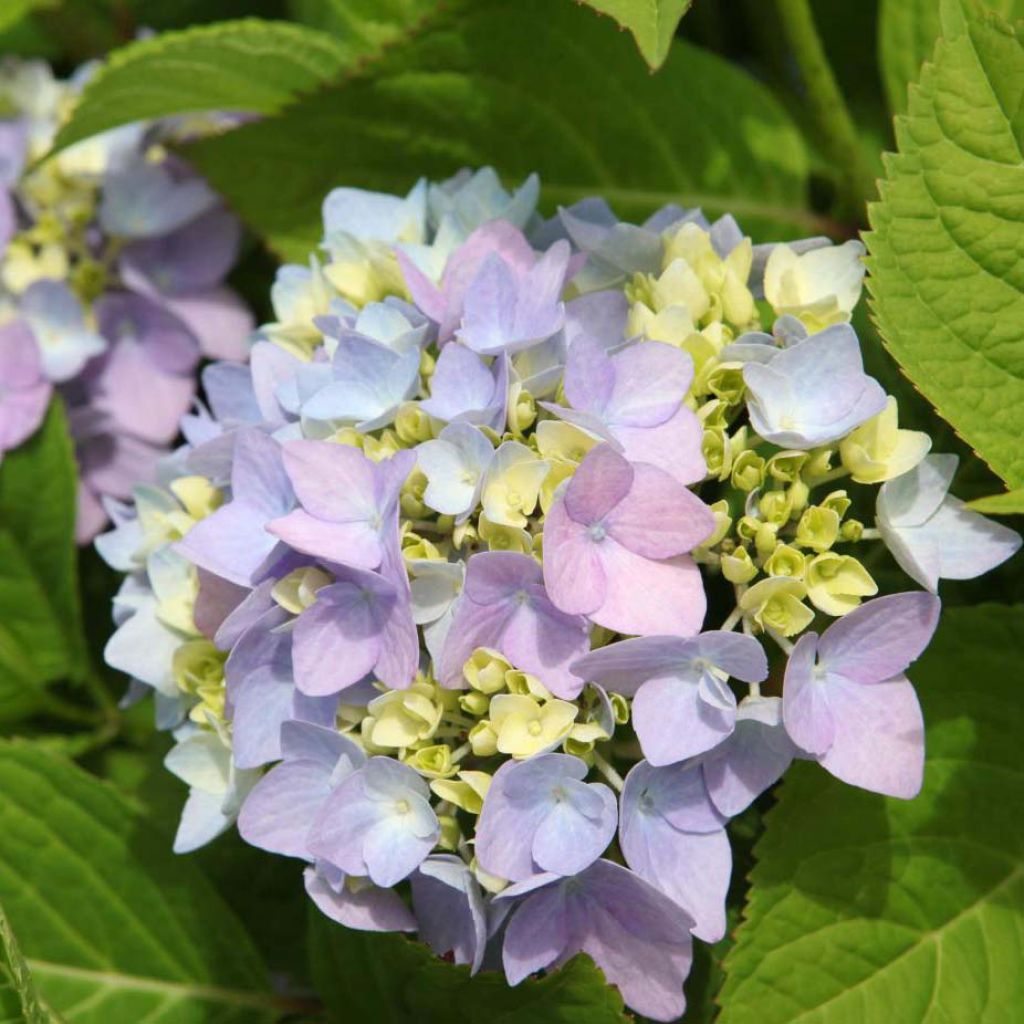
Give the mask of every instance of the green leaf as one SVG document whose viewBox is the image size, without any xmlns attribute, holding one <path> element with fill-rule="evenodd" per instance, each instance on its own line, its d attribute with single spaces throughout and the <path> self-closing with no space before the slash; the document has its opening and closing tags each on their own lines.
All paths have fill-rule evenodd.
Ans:
<svg viewBox="0 0 1024 1024">
<path fill-rule="evenodd" d="M 0 901 L 6 910 L 40 994 L 72 1024 L 156 1021 L 166 1024 L 257 1024 L 273 1020 L 282 1003 L 270 993 L 266 973 L 246 933 L 191 860 L 173 855 L 166 836 L 154 831 L 138 807 L 108 786 L 61 759 L 20 742 L 0 744 Z"/>
<path fill-rule="evenodd" d="M 887 346 L 913 382 L 962 437 L 1010 487 L 1024 485 L 1024 339 L 1024 278 L 1017 252 L 1024 223 L 1024 173 L 1021 168 L 1024 123 L 1024 26 L 1014 29 L 970 0 L 954 0 L 946 6 L 948 32 L 937 44 L 934 63 L 926 66 L 907 115 L 896 119 L 898 153 L 887 158 L 887 177 L 881 186 L 881 201 L 868 207 L 873 230 L 866 237 L 873 313 Z"/>
<path fill-rule="evenodd" d="M 380 1024 L 475 1024 L 484 1020 L 490 1024 L 626 1024 L 621 998 L 587 956 L 578 956 L 560 970 L 539 980 L 528 979 L 515 988 L 508 986 L 502 973 L 488 970 L 471 979 L 468 967 L 449 964 L 436 957 L 426 946 L 400 935 L 352 931 L 334 923 L 311 909 L 309 943 L 312 975 L 320 995 L 327 1007 L 329 1024 L 344 1024 L 362 1019 Z"/>
<path fill-rule="evenodd" d="M 1024 514 L 1024 489 L 1017 490 L 976 499 L 968 503 L 968 507 L 978 512 L 988 515 L 1013 515 Z"/>
<path fill-rule="evenodd" d="M 910 84 L 918 79 L 923 63 L 931 57 L 941 30 L 939 7 L 941 0 L 882 0 L 879 16 L 878 42 L 880 63 L 890 109 L 895 113 L 904 113 L 907 107 L 907 91 Z M 986 6 L 1011 20 L 1024 17 L 1024 0 L 984 0 Z"/>
<path fill-rule="evenodd" d="M 31 648 L 31 660 L 38 665 L 37 678 L 41 681 L 53 680 L 81 668 L 85 657 L 78 592 L 77 559 L 74 537 L 76 506 L 77 470 L 62 404 L 53 401 L 40 429 L 23 445 L 5 455 L 0 467 L 0 531 L 6 557 L 0 561 L 1 634 L 5 629 Z"/>
<path fill-rule="evenodd" d="M 63 1020 L 48 1007 L 41 999 L 5 913 L 0 906 L 0 975 L 5 986 L 16 996 L 9 1007 L 5 997 L 0 996 L 0 1012 L 17 1012 L 17 1024 L 63 1024 Z"/>
<path fill-rule="evenodd" d="M 28 715 L 38 707 L 43 684 L 65 677 L 70 669 L 63 630 L 38 579 L 19 546 L 7 531 L 0 531 L 0 721 L 15 721 Z"/>
<path fill-rule="evenodd" d="M 368 0 L 360 0 L 350 12 L 349 32 L 332 35 L 299 25 L 252 18 L 170 32 L 117 49 L 86 87 L 73 115 L 60 131 L 54 145 L 55 151 L 106 129 L 139 120 L 196 111 L 240 111 L 267 114 L 277 111 L 289 100 L 353 69 L 358 63 L 379 55 L 380 49 L 406 33 L 418 31 L 436 9 L 441 0 L 391 0 L 389 6 L 405 20 L 389 24 Z"/>
<path fill-rule="evenodd" d="M 303 262 L 321 238 L 320 205 L 328 190 L 342 184 L 397 192 L 408 189 L 420 174 L 439 179 L 465 166 L 493 165 L 511 182 L 539 170 L 547 210 L 595 193 L 605 195 L 623 217 L 642 217 L 668 201 L 704 206 L 709 215 L 732 210 L 747 230 L 764 237 L 783 232 L 821 233 L 821 225 L 806 210 L 807 155 L 796 128 L 767 90 L 733 66 L 700 49 L 678 43 L 661 74 L 652 77 L 624 51 L 630 44 L 609 22 L 571 4 L 521 0 L 510 18 L 508 4 L 484 1 L 473 4 L 459 20 L 394 49 L 381 64 L 356 80 L 299 101 L 278 117 L 188 147 L 187 154 L 258 232 L 286 257 Z"/>
<path fill-rule="evenodd" d="M 843 784 L 812 763 L 796 764 L 788 775 L 758 847 L 749 902 L 726 968 L 720 1024 L 860 1024 L 877 1021 L 923 1024 L 1003 1024 L 1017 1018 L 1013 1007 L 1024 1007 L 1024 917 L 1024 765 L 1020 752 L 1024 707 L 1019 699 L 1019 653 L 1024 645 L 1024 607 L 984 606 L 947 610 L 931 647 L 912 672 L 926 722 L 927 754 L 923 792 L 910 802 L 887 799 Z"/>
<path fill-rule="evenodd" d="M 612 18 L 622 27 L 632 34 L 642 55 L 652 70 L 657 70 L 667 58 L 678 24 L 691 5 L 692 0 L 583 0 L 593 9 Z"/>
</svg>

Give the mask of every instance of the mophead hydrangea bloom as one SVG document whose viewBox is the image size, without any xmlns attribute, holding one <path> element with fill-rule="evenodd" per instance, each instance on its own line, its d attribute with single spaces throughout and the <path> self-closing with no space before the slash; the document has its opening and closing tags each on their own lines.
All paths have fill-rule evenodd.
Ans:
<svg viewBox="0 0 1024 1024">
<path fill-rule="evenodd" d="M 586 200 L 545 221 L 535 213 L 536 178 L 507 193 L 488 168 L 395 196 L 339 188 L 325 199 L 323 248 L 304 266 L 283 266 L 271 291 L 276 320 L 259 328 L 248 365 L 217 362 L 203 372 L 206 402 L 181 421 L 186 444 L 97 544 L 110 563 L 126 572 L 107 660 L 133 677 L 131 698 L 155 690 L 158 720 L 177 739 L 166 765 L 190 786 L 175 848 L 190 851 L 234 824 L 249 843 L 305 863 L 305 890 L 323 913 L 348 927 L 409 932 L 470 969 L 503 968 L 510 985 L 585 951 L 636 1012 L 664 1021 L 680 1015 L 694 939 L 722 938 L 732 859 L 726 825 L 801 758 L 858 787 L 909 799 L 922 784 L 923 734 L 920 706 L 905 673 L 936 629 L 940 578 L 974 576 L 1012 555 L 1020 539 L 947 495 L 955 463 L 899 424 L 896 403 L 865 371 L 851 318 L 863 277 L 859 242 L 753 245 L 733 219 L 667 206 L 641 225 L 623 224 L 602 200 Z M 882 596 L 863 553 L 885 544 L 918 588 Z"/>
<path fill-rule="evenodd" d="M 79 469 L 77 537 L 88 542 L 108 523 L 110 503 L 131 498 L 133 486 L 156 480 L 158 460 L 167 453 L 194 398 L 200 357 L 244 360 L 253 321 L 242 301 L 222 283 L 236 259 L 241 227 L 206 184 L 165 149 L 173 138 L 216 129 L 216 119 L 128 124 L 75 145 L 42 162 L 95 66 L 88 64 L 67 81 L 57 80 L 46 63 L 5 60 L 0 66 L 0 457 L 35 433 L 55 391 L 66 403 Z"/>
</svg>

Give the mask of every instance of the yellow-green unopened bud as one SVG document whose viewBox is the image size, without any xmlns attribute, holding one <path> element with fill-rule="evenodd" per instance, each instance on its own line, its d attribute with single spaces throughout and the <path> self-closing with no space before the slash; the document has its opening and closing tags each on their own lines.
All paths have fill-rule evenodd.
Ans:
<svg viewBox="0 0 1024 1024">
<path fill-rule="evenodd" d="M 723 499 L 712 504 L 708 507 L 714 516 L 715 522 L 714 530 L 710 537 L 699 546 L 702 550 L 710 550 L 719 544 L 728 534 L 733 521 L 728 512 L 728 502 Z"/>
<path fill-rule="evenodd" d="M 333 577 L 317 567 L 310 566 L 294 570 L 276 582 L 271 591 L 271 597 L 283 609 L 294 615 L 299 615 L 314 603 L 317 591 L 332 582 Z"/>
<path fill-rule="evenodd" d="M 452 536 L 452 543 L 456 549 L 461 549 L 463 546 L 474 543 L 478 538 L 477 527 L 470 521 L 468 520 L 460 524 L 456 524 L 453 529 Z"/>
<path fill-rule="evenodd" d="M 507 688 L 510 693 L 530 696 L 542 700 L 546 700 L 552 697 L 551 693 L 538 678 L 528 673 L 517 670 L 512 670 L 505 673 L 505 680 Z"/>
<path fill-rule="evenodd" d="M 730 477 L 733 486 L 743 491 L 749 492 L 763 484 L 766 464 L 764 458 L 758 455 L 753 450 L 747 450 L 739 455 L 734 461 Z"/>
<path fill-rule="evenodd" d="M 458 850 L 459 843 L 462 838 L 462 834 L 455 816 L 442 814 L 437 816 L 440 829 L 440 835 L 438 841 L 438 847 L 454 852 Z"/>
<path fill-rule="evenodd" d="M 470 731 L 468 737 L 474 755 L 478 757 L 490 757 L 497 753 L 497 735 L 488 720 L 480 720 Z"/>
<path fill-rule="evenodd" d="M 801 514 L 807 506 L 810 493 L 810 487 L 802 479 L 798 479 L 787 488 L 787 494 L 791 507 L 791 516 L 795 517 Z"/>
<path fill-rule="evenodd" d="M 533 425 L 537 417 L 537 410 L 536 401 L 530 393 L 520 387 L 513 396 L 513 400 L 509 402 L 508 417 L 509 430 L 517 437 L 521 437 L 523 433 Z"/>
<path fill-rule="evenodd" d="M 481 513 L 478 523 L 479 538 L 487 543 L 489 550 L 508 551 L 527 554 L 533 550 L 533 539 L 529 532 L 518 527 L 494 523 Z"/>
<path fill-rule="evenodd" d="M 451 748 L 444 744 L 436 744 L 422 748 L 405 757 L 405 762 L 421 774 L 429 778 L 445 778 L 455 774 L 456 766 L 451 759 Z"/>
<path fill-rule="evenodd" d="M 696 409 L 697 416 L 706 428 L 727 428 L 730 408 L 726 402 L 716 398 L 705 402 Z"/>
<path fill-rule="evenodd" d="M 740 608 L 763 630 L 773 630 L 786 638 L 801 632 L 813 621 L 814 613 L 802 603 L 808 590 L 802 581 L 784 577 L 772 577 L 755 584 L 740 597 Z"/>
<path fill-rule="evenodd" d="M 491 777 L 488 773 L 479 771 L 460 771 L 457 780 L 447 779 L 440 779 L 430 782 L 430 788 L 438 797 L 451 803 L 470 814 L 479 814 L 491 783 Z"/>
<path fill-rule="evenodd" d="M 412 562 L 425 560 L 436 561 L 445 561 L 445 556 L 431 540 L 410 531 L 402 536 L 402 554 L 405 559 Z"/>
<path fill-rule="evenodd" d="M 468 690 L 460 694 L 458 700 L 459 707 L 465 712 L 477 718 L 482 717 L 486 715 L 490 702 L 489 696 L 476 690 Z"/>
<path fill-rule="evenodd" d="M 714 368 L 707 378 L 707 384 L 708 390 L 729 405 L 736 405 L 741 401 L 744 393 L 744 385 L 742 369 L 742 365 L 737 363 L 723 363 Z"/>
<path fill-rule="evenodd" d="M 808 565 L 806 575 L 809 597 L 816 606 L 829 615 L 841 616 L 856 608 L 864 597 L 872 596 L 878 592 L 877 584 L 859 561 L 851 556 L 846 556 L 833 552 L 826 552 L 815 557 Z"/>
<path fill-rule="evenodd" d="M 496 650 L 481 647 L 476 649 L 463 665 L 463 674 L 470 687 L 484 694 L 490 695 L 505 689 L 505 676 L 512 668 L 511 664 Z"/>
<path fill-rule="evenodd" d="M 808 460 L 808 453 L 801 451 L 788 451 L 780 451 L 770 458 L 767 464 L 767 471 L 769 476 L 782 483 L 792 484 L 799 479 L 801 471 Z"/>
<path fill-rule="evenodd" d="M 761 516 L 765 521 L 779 526 L 783 525 L 789 521 L 791 510 L 791 503 L 787 493 L 783 491 L 769 491 L 761 495 L 758 504 L 758 508 Z"/>
<path fill-rule="evenodd" d="M 762 522 L 759 526 L 754 539 L 755 547 L 758 557 L 765 560 L 773 552 L 777 544 L 777 536 L 779 528 L 779 523 Z"/>
<path fill-rule="evenodd" d="M 419 404 L 414 402 L 405 402 L 400 406 L 395 418 L 395 430 L 400 440 L 409 445 L 414 445 L 432 438 L 433 432 L 429 415 L 423 411 Z"/>
<path fill-rule="evenodd" d="M 758 574 L 758 570 L 746 548 L 740 547 L 730 554 L 723 554 L 721 560 L 721 570 L 726 579 L 731 583 L 738 585 L 747 583 Z"/>
<path fill-rule="evenodd" d="M 385 430 L 378 439 L 368 434 L 364 437 L 363 450 L 367 457 L 376 462 L 380 462 L 392 457 L 403 447 L 397 436 L 393 431 Z"/>
<path fill-rule="evenodd" d="M 714 479 L 723 480 L 727 478 L 731 470 L 732 464 L 732 455 L 727 434 L 723 426 L 705 427 L 702 442 L 702 451 L 707 467 L 708 476 Z"/>
<path fill-rule="evenodd" d="M 737 524 L 737 534 L 742 542 L 753 542 L 762 524 L 761 520 L 754 516 L 748 516 L 746 515 L 741 517 Z"/>
<path fill-rule="evenodd" d="M 490 873 L 481 868 L 475 856 L 470 863 L 470 868 L 480 887 L 491 894 L 495 894 L 499 893 L 509 886 L 508 881 Z"/>
<path fill-rule="evenodd" d="M 804 467 L 804 475 L 811 479 L 823 476 L 832 471 L 832 459 L 835 454 L 835 449 L 823 448 L 810 452 L 808 460 Z"/>
<path fill-rule="evenodd" d="M 916 466 L 930 450 L 931 440 L 927 434 L 898 428 L 898 412 L 896 399 L 890 396 L 885 409 L 878 415 L 851 432 L 840 444 L 840 453 L 844 467 L 849 469 L 854 480 L 860 483 L 881 483 L 903 474 Z"/>
<path fill-rule="evenodd" d="M 198 639 L 183 643 L 174 652 L 172 659 L 172 674 L 179 689 L 185 693 L 196 694 L 201 687 L 216 686 L 222 685 L 224 681 L 224 665 L 227 655 L 216 648 L 210 640 Z"/>
<path fill-rule="evenodd" d="M 624 725 L 628 723 L 630 716 L 630 710 L 628 701 L 622 694 L 615 692 L 610 692 L 608 695 L 611 703 L 615 722 L 619 725 Z"/>
<path fill-rule="evenodd" d="M 840 531 L 840 540 L 847 542 L 856 542 L 861 540 L 864 530 L 864 524 L 857 520 L 851 519 L 843 522 Z"/>
<path fill-rule="evenodd" d="M 830 493 L 818 503 L 824 508 L 829 508 L 835 511 L 841 520 L 852 504 L 845 490 L 837 490 Z"/>
<path fill-rule="evenodd" d="M 803 577 L 806 566 L 806 558 L 797 548 L 780 542 L 764 565 L 765 572 L 771 576 L 783 576 L 798 579 Z"/>
<path fill-rule="evenodd" d="M 196 521 L 203 519 L 217 509 L 223 502 L 223 493 L 203 476 L 194 475 L 179 478 L 171 482 L 168 486 L 190 517 Z"/>
<path fill-rule="evenodd" d="M 592 755 L 595 744 L 595 740 L 581 740 L 570 734 L 563 742 L 562 747 L 563 753 L 583 759 L 586 763 L 590 764 L 588 758 Z"/>
<path fill-rule="evenodd" d="M 376 747 L 405 748 L 432 737 L 440 721 L 443 709 L 432 697 L 434 692 L 433 684 L 416 683 L 406 690 L 390 691 L 369 702 L 368 711 L 374 719 L 370 740 Z"/>
<path fill-rule="evenodd" d="M 836 510 L 819 506 L 811 506 L 805 510 L 797 526 L 796 543 L 800 546 L 809 548 L 817 552 L 823 552 L 829 550 L 838 538 L 840 518 Z"/>
</svg>

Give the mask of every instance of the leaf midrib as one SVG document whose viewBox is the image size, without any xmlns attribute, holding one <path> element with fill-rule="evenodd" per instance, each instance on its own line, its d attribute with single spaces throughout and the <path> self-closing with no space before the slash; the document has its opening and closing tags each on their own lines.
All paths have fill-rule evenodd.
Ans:
<svg viewBox="0 0 1024 1024">
<path fill-rule="evenodd" d="M 153 993 L 179 1000 L 192 999 L 223 1004 L 261 1008 L 275 1007 L 282 1001 L 271 992 L 262 993 L 210 985 L 162 980 L 124 973 L 89 969 L 27 957 L 26 962 L 34 975 L 55 977 L 70 980 L 86 981 L 109 990 L 124 990 Z"/>
</svg>

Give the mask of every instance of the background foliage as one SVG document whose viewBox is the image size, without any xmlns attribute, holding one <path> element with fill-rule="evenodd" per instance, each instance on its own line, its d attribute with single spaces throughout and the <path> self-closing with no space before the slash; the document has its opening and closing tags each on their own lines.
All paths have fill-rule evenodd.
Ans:
<svg viewBox="0 0 1024 1024">
<path fill-rule="evenodd" d="M 0 52 L 45 56 L 67 72 L 80 61 L 113 52 L 60 136 L 60 146 L 133 119 L 200 110 L 232 110 L 260 116 L 237 130 L 184 148 L 246 221 L 255 239 L 234 281 L 262 315 L 274 256 L 302 260 L 318 240 L 320 197 L 337 183 L 400 191 L 417 179 L 489 162 L 511 180 L 539 170 L 544 210 L 601 193 L 628 219 L 671 201 L 734 213 L 756 240 L 826 234 L 840 241 L 869 226 L 871 317 L 857 320 L 869 367 L 898 398 L 909 425 L 927 423 L 938 448 L 962 455 L 957 491 L 991 514 L 1024 512 L 1024 280 L 1020 242 L 1024 212 L 1024 32 L 1021 0 L 695 0 L 515 0 L 6 0 L 0 7 Z M 612 1023 L 624 1019 L 621 1001 L 586 957 L 554 976 L 510 991 L 494 975 L 472 979 L 403 937 L 349 933 L 306 911 L 299 868 L 226 837 L 194 856 L 174 857 L 168 836 L 185 793 L 161 766 L 163 750 L 142 709 L 123 713 L 115 704 L 123 683 L 98 669 L 114 581 L 91 552 L 73 549 L 74 469 L 62 411 L 56 404 L 33 441 L 5 458 L 0 476 L 0 733 L 0 915 L 0 1015 L 12 1024 L 417 1021 Z M 1019 652 L 1024 645 L 1024 586 L 1012 564 L 978 583 L 944 585 L 945 620 L 915 676 L 929 730 L 925 792 L 907 805 L 847 788 L 807 763 L 731 825 L 738 864 L 730 897 L 733 935 L 700 957 L 688 984 L 688 1022 L 807 1024 L 958 1022 L 1011 1024 L 1024 1007 L 1024 851 Z M 870 569 L 899 582 L 894 564 Z"/>
</svg>

